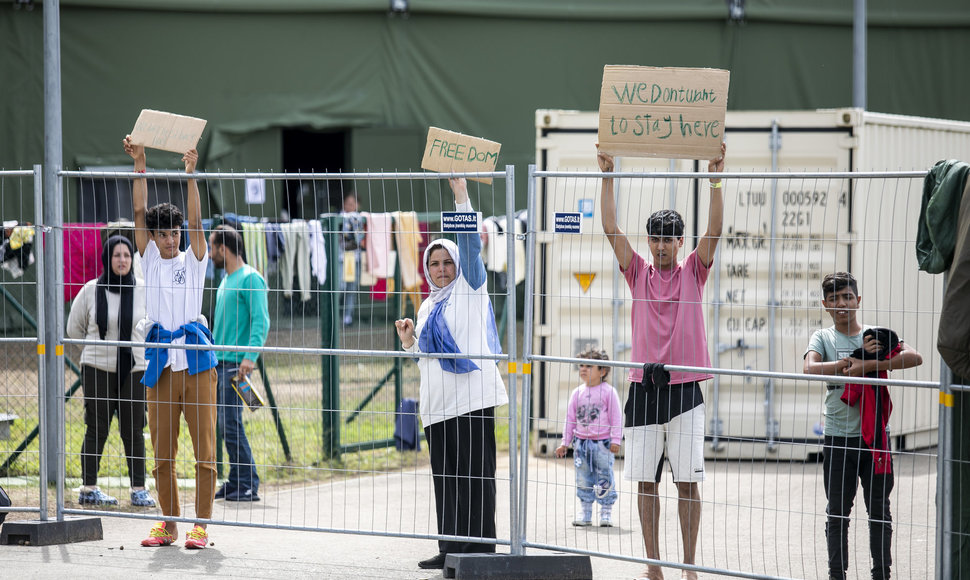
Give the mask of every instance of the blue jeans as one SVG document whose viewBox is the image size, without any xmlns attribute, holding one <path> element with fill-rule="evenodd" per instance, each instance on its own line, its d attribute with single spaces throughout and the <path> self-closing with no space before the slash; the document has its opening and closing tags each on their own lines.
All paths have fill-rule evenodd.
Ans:
<svg viewBox="0 0 970 580">
<path fill-rule="evenodd" d="M 341 293 L 343 300 L 343 308 L 342 313 L 344 325 L 349 325 L 353 320 L 354 313 L 360 281 L 361 255 L 360 249 L 353 252 L 355 259 L 355 280 L 352 282 L 343 281 L 343 268 L 344 252 L 340 252 L 341 289 Z"/>
<path fill-rule="evenodd" d="M 244 492 L 251 489 L 254 494 L 258 493 L 259 480 L 252 453 L 242 420 L 242 416 L 244 404 L 232 386 L 231 379 L 238 373 L 239 364 L 232 362 L 220 362 L 216 368 L 218 376 L 217 403 L 217 417 L 218 427 L 223 436 L 230 464 L 229 478 L 226 484 L 226 494 L 238 491 Z"/>
<path fill-rule="evenodd" d="M 617 499 L 617 492 L 615 488 L 613 471 L 614 455 L 610 450 L 610 440 L 597 440 L 575 439 L 573 443 L 577 493 L 578 497 L 583 504 L 590 504 L 597 500 L 602 506 L 612 506 Z"/>
</svg>

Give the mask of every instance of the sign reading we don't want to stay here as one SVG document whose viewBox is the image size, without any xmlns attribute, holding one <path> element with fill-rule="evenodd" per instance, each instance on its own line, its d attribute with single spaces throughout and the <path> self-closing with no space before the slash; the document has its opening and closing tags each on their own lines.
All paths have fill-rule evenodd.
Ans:
<svg viewBox="0 0 970 580">
<path fill-rule="evenodd" d="M 131 133 L 132 143 L 146 147 L 184 154 L 197 146 L 207 122 L 203 119 L 148 109 L 143 109 L 140 114 Z"/>
<path fill-rule="evenodd" d="M 600 102 L 598 136 L 601 151 L 614 155 L 636 157 L 653 157 L 695 159 L 711 159 L 718 156 L 724 135 L 724 122 L 727 104 L 730 74 L 727 70 L 703 68 L 667 68 L 636 66 L 608 65 L 604 68 Z"/>
<path fill-rule="evenodd" d="M 434 127 L 429 127 L 426 146 L 421 164 L 422 169 L 439 172 L 493 172 L 496 166 L 501 144 L 496 142 Z M 492 178 L 469 178 L 487 184 L 492 184 Z"/>
</svg>

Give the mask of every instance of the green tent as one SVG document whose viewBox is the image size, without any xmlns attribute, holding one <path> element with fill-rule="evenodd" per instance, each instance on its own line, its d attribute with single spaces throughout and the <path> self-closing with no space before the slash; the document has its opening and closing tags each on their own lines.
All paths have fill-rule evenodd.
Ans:
<svg viewBox="0 0 970 580">
<path fill-rule="evenodd" d="M 209 122 L 201 148 L 203 170 L 417 170 L 427 126 L 434 125 L 502 142 L 500 165 L 513 164 L 519 169 L 518 196 L 524 200 L 524 168 L 535 158 L 534 110 L 541 108 L 596 110 L 603 64 L 714 67 L 732 70 L 729 106 L 732 110 L 794 110 L 852 105 L 852 3 L 839 0 L 782 3 L 765 0 L 742 2 L 742 19 L 732 20 L 725 0 L 604 0 L 64 0 L 60 3 L 64 168 L 128 165 L 119 143 L 143 107 L 206 118 Z M 965 95 L 970 93 L 970 77 L 959 72 L 970 53 L 970 14 L 963 0 L 931 0 L 921 3 L 893 0 L 869 4 L 868 110 L 970 121 Z M 43 161 L 43 3 L 21 0 L 0 6 L 0 168 L 26 168 Z M 155 155 L 155 165 L 177 167 L 177 155 Z"/>
</svg>

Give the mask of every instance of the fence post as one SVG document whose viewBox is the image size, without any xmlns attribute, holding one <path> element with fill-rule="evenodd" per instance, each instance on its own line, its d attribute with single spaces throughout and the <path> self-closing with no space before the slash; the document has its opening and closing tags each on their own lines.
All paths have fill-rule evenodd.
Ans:
<svg viewBox="0 0 970 580">
<path fill-rule="evenodd" d="M 518 411 L 518 397 L 517 378 L 519 370 L 516 339 L 515 308 L 516 287 L 515 280 L 515 221 L 514 166 L 508 164 L 505 168 L 506 202 L 506 223 L 511 235 L 507 235 L 507 271 L 511 275 L 507 276 L 505 310 L 512 312 L 512 323 L 506 327 L 507 334 L 509 361 L 509 446 L 510 468 L 510 516 L 511 554 L 515 556 L 524 555 L 524 550 L 521 540 L 519 514 L 519 494 L 521 483 L 517 461 L 519 456 L 520 436 L 517 423 Z"/>
<path fill-rule="evenodd" d="M 40 502 L 40 521 L 48 520 L 48 509 L 47 490 L 49 483 L 47 445 L 49 430 L 46 420 L 47 410 L 50 400 L 47 395 L 46 356 L 46 312 L 45 259 L 44 228 L 38 224 L 45 223 L 41 214 L 43 205 L 43 183 L 42 166 L 38 164 L 33 166 L 34 176 L 34 221 L 36 225 L 35 244 L 39 250 L 35 251 L 37 286 L 36 298 L 37 302 L 37 317 L 35 327 L 37 338 L 38 370 L 38 427 L 40 435 L 39 458 L 40 480 L 39 484 Z"/>
<path fill-rule="evenodd" d="M 522 353 L 523 367 L 523 380 L 521 418 L 521 442 L 519 454 L 520 467 L 519 471 L 520 483 L 518 506 L 519 510 L 519 527 L 520 533 L 519 544 L 524 545 L 527 540 L 528 457 L 529 451 L 531 404 L 531 364 L 534 306 L 534 292 L 535 248 L 536 238 L 535 234 L 536 214 L 535 196 L 536 192 L 535 164 L 530 164 L 528 168 L 527 189 L 526 265 L 523 343 Z"/>
<path fill-rule="evenodd" d="M 339 359 L 333 355 L 323 355 L 322 360 L 322 448 L 324 459 L 336 459 L 340 457 L 341 450 L 340 433 L 340 398 Z M 322 286 L 319 301 L 319 312 L 321 328 L 321 347 L 328 349 L 339 348 L 340 319 L 339 304 L 339 281 L 342 276 L 339 266 L 339 260 L 333 259 L 328 261 L 327 279 Z M 320 218 L 326 246 L 330 248 L 331 253 L 339 248 L 340 217 L 332 214 Z"/>
</svg>

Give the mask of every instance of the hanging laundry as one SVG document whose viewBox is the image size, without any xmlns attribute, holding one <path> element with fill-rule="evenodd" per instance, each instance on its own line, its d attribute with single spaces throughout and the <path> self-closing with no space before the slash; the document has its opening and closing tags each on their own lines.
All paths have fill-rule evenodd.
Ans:
<svg viewBox="0 0 970 580">
<path fill-rule="evenodd" d="M 418 248 L 423 239 L 420 231 L 417 212 L 394 212 L 395 225 L 395 242 L 397 249 L 397 254 L 401 270 L 402 287 L 406 291 L 420 287 L 422 280 L 418 267 L 420 260 Z"/>
<path fill-rule="evenodd" d="M 526 228 L 525 223 L 519 219 L 513 219 L 513 223 L 511 228 L 507 225 L 507 220 L 504 216 L 499 218 L 498 223 L 504 233 L 501 240 L 501 244 L 507 256 L 506 240 L 505 236 L 509 234 L 515 234 L 514 248 L 515 256 L 515 270 L 514 274 L 515 286 L 525 281 L 526 269 L 525 259 L 526 255 L 524 237 L 519 237 L 525 234 Z M 507 265 L 504 269 L 507 270 Z"/>
<path fill-rule="evenodd" d="M 65 300 L 72 300 L 87 281 L 99 277 L 102 269 L 101 256 L 102 248 L 101 235 L 100 231 L 104 223 L 70 223 L 64 225 L 63 241 L 64 249 L 64 290 Z"/>
<path fill-rule="evenodd" d="M 277 265 L 284 251 L 285 243 L 281 228 L 279 223 L 264 223 L 266 238 L 266 246 L 269 266 Z"/>
<path fill-rule="evenodd" d="M 366 252 L 361 254 L 360 278 L 359 285 L 362 287 L 373 287 L 379 280 L 370 273 L 367 261 L 367 257 Z"/>
<path fill-rule="evenodd" d="M 308 221 L 311 270 L 321 285 L 325 283 L 327 279 L 327 261 L 325 240 L 321 223 L 317 220 Z"/>
<path fill-rule="evenodd" d="M 391 250 L 392 218 L 391 214 L 385 213 L 365 213 L 366 222 L 366 251 L 370 273 L 378 278 L 387 278 L 389 274 L 389 254 Z"/>
<path fill-rule="evenodd" d="M 309 234 L 307 222 L 301 219 L 295 219 L 291 222 L 279 224 L 285 241 L 280 268 L 284 297 L 288 298 L 292 297 L 294 273 L 297 276 L 301 293 L 301 301 L 305 302 L 310 300 L 311 296 L 310 289 L 310 269 Z"/>
<path fill-rule="evenodd" d="M 483 245 L 483 259 L 488 270 L 492 272 L 505 272 L 507 261 L 507 248 L 505 245 L 504 228 L 499 225 L 499 218 L 495 217 L 488 217 L 483 220 L 482 227 L 486 238 Z"/>
<path fill-rule="evenodd" d="M 242 234 L 247 257 L 247 263 L 262 275 L 266 275 L 268 259 L 267 255 L 265 229 L 264 224 L 242 222 Z"/>
<path fill-rule="evenodd" d="M 10 273 L 14 279 L 21 277 L 26 269 L 35 262 L 32 252 L 32 248 L 35 231 L 32 226 L 17 226 L 15 222 L 4 222 L 3 237 L 5 238 L 3 244 L 0 248 L 0 267 Z"/>
</svg>

